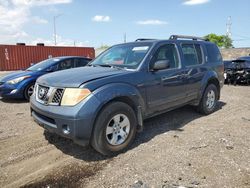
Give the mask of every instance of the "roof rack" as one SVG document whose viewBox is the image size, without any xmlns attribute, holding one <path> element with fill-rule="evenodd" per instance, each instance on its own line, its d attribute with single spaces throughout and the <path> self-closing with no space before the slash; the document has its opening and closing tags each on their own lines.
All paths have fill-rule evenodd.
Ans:
<svg viewBox="0 0 250 188">
<path fill-rule="evenodd" d="M 195 41 L 200 40 L 204 41 L 208 41 L 210 40 L 200 37 L 191 36 L 179 35 L 171 35 L 169 39 L 171 40 L 184 39 L 188 39 L 197 40 Z"/>
<path fill-rule="evenodd" d="M 140 39 L 136 39 L 135 42 L 144 41 L 153 40 L 157 40 L 155 39 L 150 39 L 142 38 L 138 38 Z"/>
</svg>

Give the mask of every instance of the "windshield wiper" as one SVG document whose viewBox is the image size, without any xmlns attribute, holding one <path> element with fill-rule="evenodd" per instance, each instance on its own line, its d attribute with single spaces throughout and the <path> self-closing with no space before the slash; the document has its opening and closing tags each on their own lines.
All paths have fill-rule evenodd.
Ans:
<svg viewBox="0 0 250 188">
<path fill-rule="evenodd" d="M 114 67 L 108 64 L 96 64 L 96 66 L 107 67 Z"/>
<path fill-rule="evenodd" d="M 114 68 L 122 70 L 125 68 L 118 66 L 111 64 L 113 65 L 107 64 L 91 64 L 88 66 L 99 67 L 97 66 L 101 67 L 105 67 Z"/>
</svg>

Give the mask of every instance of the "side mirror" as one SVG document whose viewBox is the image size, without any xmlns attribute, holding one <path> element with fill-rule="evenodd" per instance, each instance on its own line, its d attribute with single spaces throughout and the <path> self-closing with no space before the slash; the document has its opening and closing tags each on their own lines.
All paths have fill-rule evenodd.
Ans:
<svg viewBox="0 0 250 188">
<path fill-rule="evenodd" d="M 161 70 L 166 69 L 170 67 L 169 60 L 161 60 L 157 61 L 154 63 L 153 70 L 158 71 L 156 70 Z"/>
</svg>

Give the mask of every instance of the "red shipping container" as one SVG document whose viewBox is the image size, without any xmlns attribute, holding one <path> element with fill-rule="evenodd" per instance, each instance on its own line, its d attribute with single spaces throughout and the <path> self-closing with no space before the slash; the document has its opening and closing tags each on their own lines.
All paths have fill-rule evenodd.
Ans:
<svg viewBox="0 0 250 188">
<path fill-rule="evenodd" d="M 0 45 L 0 71 L 5 71 L 18 70 L 25 69 L 29 67 L 33 64 L 37 63 L 41 61 L 52 57 L 65 56 L 83 56 L 91 58 L 95 58 L 95 52 L 94 48 L 88 47 L 73 47 L 51 46 L 36 46 L 16 45 Z"/>
</svg>

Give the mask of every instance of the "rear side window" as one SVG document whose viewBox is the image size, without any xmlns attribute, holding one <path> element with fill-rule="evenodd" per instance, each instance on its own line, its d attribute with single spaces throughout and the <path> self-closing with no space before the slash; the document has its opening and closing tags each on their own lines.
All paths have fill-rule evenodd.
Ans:
<svg viewBox="0 0 250 188">
<path fill-rule="evenodd" d="M 61 61 L 59 64 L 59 65 L 58 69 L 61 70 L 69 69 L 74 67 L 74 64 L 73 59 L 68 59 Z"/>
<path fill-rule="evenodd" d="M 208 57 L 208 62 L 218 62 L 222 61 L 222 58 L 219 50 L 217 46 L 213 44 L 206 44 L 207 51 Z"/>
<path fill-rule="evenodd" d="M 203 58 L 201 46 L 198 44 L 182 44 L 182 50 L 185 62 L 186 67 L 187 66 L 198 65 L 203 63 Z"/>
<path fill-rule="evenodd" d="M 75 61 L 75 67 L 81 67 L 85 66 L 90 62 L 88 60 L 79 58 L 76 58 Z"/>
<path fill-rule="evenodd" d="M 194 45 L 196 50 L 198 61 L 199 64 L 202 64 L 203 63 L 203 59 L 201 47 L 199 44 L 196 44 Z"/>
</svg>

